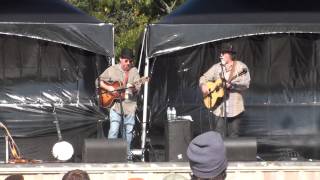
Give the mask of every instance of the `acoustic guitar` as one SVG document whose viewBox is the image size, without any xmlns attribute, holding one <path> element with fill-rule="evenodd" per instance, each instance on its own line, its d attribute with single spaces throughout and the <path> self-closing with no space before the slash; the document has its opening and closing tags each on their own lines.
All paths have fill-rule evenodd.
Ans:
<svg viewBox="0 0 320 180">
<path fill-rule="evenodd" d="M 223 86 L 225 84 L 223 79 L 220 78 L 212 82 L 210 81 L 206 83 L 207 86 L 209 90 L 209 93 L 205 96 L 203 101 L 206 108 L 210 109 L 214 109 L 220 105 L 223 99 L 224 94 L 225 94 Z M 243 75 L 247 73 L 248 71 L 247 69 L 243 69 L 243 70 L 230 78 L 226 83 L 229 83 L 236 78 Z"/>
<path fill-rule="evenodd" d="M 107 82 L 105 81 L 106 84 L 113 87 L 114 89 L 114 91 L 108 91 L 101 88 L 100 87 L 99 92 L 100 96 L 99 97 L 101 106 L 105 108 L 109 108 L 112 107 L 112 106 L 116 100 L 123 100 L 125 96 L 125 95 L 124 91 L 129 88 L 143 84 L 148 81 L 149 81 L 149 77 L 143 77 L 137 80 L 132 83 L 131 82 L 132 86 L 128 87 L 129 86 L 125 87 L 122 83 L 122 82 L 117 81 L 111 82 Z"/>
</svg>

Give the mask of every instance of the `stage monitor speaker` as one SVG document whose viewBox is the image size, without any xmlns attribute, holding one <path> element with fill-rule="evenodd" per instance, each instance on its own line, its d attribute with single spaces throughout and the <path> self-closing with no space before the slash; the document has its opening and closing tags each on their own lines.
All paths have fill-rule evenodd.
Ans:
<svg viewBox="0 0 320 180">
<path fill-rule="evenodd" d="M 167 161 L 180 162 L 184 162 L 188 161 L 186 154 L 187 149 L 188 145 L 191 140 L 191 122 L 188 120 L 176 119 L 178 120 L 167 122 L 165 126 L 165 138 L 166 136 L 165 143 L 165 160 Z"/>
<path fill-rule="evenodd" d="M 224 139 L 224 143 L 226 148 L 227 153 L 227 157 L 228 161 L 254 161 L 256 160 L 257 150 L 257 143 L 256 138 L 252 137 L 237 137 L 233 138 L 228 138 Z"/>
<path fill-rule="evenodd" d="M 86 163 L 102 163 L 121 162 L 127 162 L 127 144 L 125 140 L 123 139 L 85 139 L 84 142 L 82 154 L 82 161 Z"/>
</svg>

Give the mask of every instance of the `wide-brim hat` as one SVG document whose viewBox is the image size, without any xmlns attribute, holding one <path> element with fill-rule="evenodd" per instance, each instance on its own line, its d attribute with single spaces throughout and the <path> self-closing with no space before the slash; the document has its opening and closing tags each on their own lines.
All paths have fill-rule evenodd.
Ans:
<svg viewBox="0 0 320 180">
<path fill-rule="evenodd" d="M 236 52 L 233 45 L 228 43 L 226 44 L 222 44 L 221 51 L 221 53 L 225 53 L 236 54 Z"/>
<path fill-rule="evenodd" d="M 132 49 L 127 48 L 123 48 L 120 54 L 120 57 L 123 58 L 133 60 L 134 58 L 134 54 Z"/>
</svg>

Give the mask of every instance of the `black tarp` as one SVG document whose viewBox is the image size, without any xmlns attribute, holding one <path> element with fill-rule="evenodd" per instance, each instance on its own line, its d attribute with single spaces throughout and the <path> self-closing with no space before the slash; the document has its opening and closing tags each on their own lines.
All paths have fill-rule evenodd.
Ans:
<svg viewBox="0 0 320 180">
<path fill-rule="evenodd" d="M 62 137 L 73 144 L 75 151 L 75 155 L 72 161 L 81 161 L 82 142 L 85 138 L 97 136 L 97 122 L 105 119 L 105 114 L 99 108 L 97 104 L 96 90 L 94 82 L 98 75 L 109 65 L 114 54 L 113 45 L 113 25 L 103 23 L 61 0 L 5 0 L 0 7 L 0 121 L 7 126 L 17 143 L 23 156 L 27 158 L 45 160 L 54 160 L 51 154 L 51 148 L 58 140 L 57 131 L 54 121 L 58 120 L 62 131 Z M 4 160 L 5 146 L 1 138 L 0 161 Z M 4 132 L 0 135 L 3 137 Z"/>
<path fill-rule="evenodd" d="M 314 159 L 320 159 L 319 149 L 320 143 L 317 137 L 320 133 L 319 94 L 319 36 L 320 28 L 319 23 L 320 17 L 319 8 L 316 1 L 307 1 L 302 3 L 297 1 L 260 1 L 254 2 L 243 0 L 214 0 L 190 0 L 158 23 L 149 25 L 146 35 L 146 53 L 150 61 L 150 81 L 148 106 L 151 128 L 158 129 L 163 127 L 166 120 L 166 107 L 175 106 L 179 115 L 192 115 L 193 120 L 194 135 L 208 130 L 211 114 L 204 107 L 202 103 L 202 96 L 198 84 L 199 77 L 214 63 L 218 62 L 221 44 L 227 42 L 233 43 L 237 51 L 237 58 L 248 65 L 252 79 L 250 87 L 245 94 L 245 104 L 246 110 L 245 117 L 241 125 L 241 136 L 258 137 L 258 154 L 269 160 Z"/>
<path fill-rule="evenodd" d="M 40 0 L 3 0 L 0 9 L 0 34 L 31 37 L 35 39 L 40 39 L 68 45 L 111 57 L 113 56 L 113 26 L 110 24 L 106 24 L 88 15 L 64 1 L 65 0 L 48 0 L 44 1 Z"/>
<path fill-rule="evenodd" d="M 237 37 L 264 34 L 271 34 L 285 32 L 298 32 L 319 33 L 318 23 L 320 18 L 318 2 L 314 0 L 308 0 L 303 3 L 297 0 L 289 1 L 284 0 L 280 1 L 272 0 L 271 1 L 229 0 L 224 1 L 222 0 L 189 0 L 179 8 L 167 16 L 162 19 L 159 23 L 150 25 L 148 31 L 148 56 L 150 57 L 187 47 L 219 40 Z"/>
</svg>

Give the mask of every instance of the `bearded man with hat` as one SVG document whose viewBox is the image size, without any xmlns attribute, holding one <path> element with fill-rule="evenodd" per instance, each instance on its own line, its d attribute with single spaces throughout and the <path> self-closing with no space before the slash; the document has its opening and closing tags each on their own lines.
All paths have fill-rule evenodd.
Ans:
<svg viewBox="0 0 320 180">
<path fill-rule="evenodd" d="M 227 43 L 222 45 L 220 57 L 220 62 L 215 64 L 206 72 L 200 77 L 199 82 L 200 87 L 204 97 L 211 97 L 212 93 L 215 93 L 215 90 L 219 88 L 224 88 L 224 93 L 221 102 L 215 106 L 212 110 L 215 117 L 215 130 L 220 133 L 224 137 L 228 136 L 231 137 L 239 137 L 239 128 L 242 117 L 245 109 L 244 108 L 243 92 L 249 87 L 250 81 L 250 76 L 248 68 L 243 62 L 236 60 L 236 52 L 232 44 Z M 216 88 L 210 89 L 208 86 L 208 82 L 214 82 L 217 80 L 221 80 L 223 86 Z"/>
<path fill-rule="evenodd" d="M 133 66 L 134 55 L 132 50 L 127 48 L 123 48 L 121 52 L 118 64 L 109 67 L 98 77 L 96 81 L 99 88 L 106 90 L 107 92 L 116 93 L 117 89 L 113 86 L 105 82 L 120 82 L 123 88 L 117 88 L 120 89 L 124 89 L 125 93 L 119 91 L 118 93 L 122 94 L 126 94 L 124 99 L 119 101 L 115 101 L 109 112 L 110 126 L 108 137 L 110 139 L 118 138 L 119 132 L 120 127 L 122 127 L 122 138 L 127 140 L 127 157 L 130 162 L 132 159 L 132 154 L 130 148 L 131 143 L 133 134 L 133 130 L 135 123 L 135 113 L 137 106 L 136 99 L 137 91 L 140 90 L 140 85 L 134 85 L 140 78 L 137 68 Z"/>
</svg>

